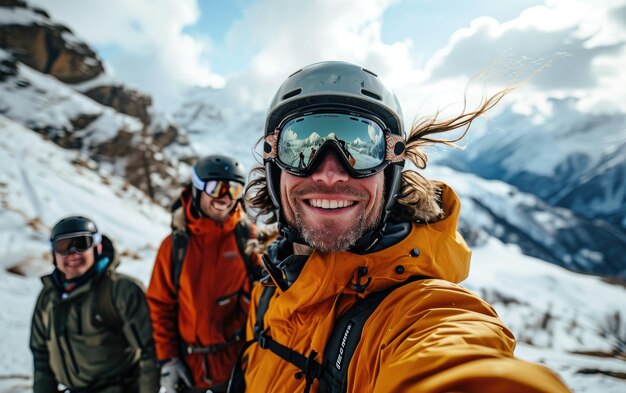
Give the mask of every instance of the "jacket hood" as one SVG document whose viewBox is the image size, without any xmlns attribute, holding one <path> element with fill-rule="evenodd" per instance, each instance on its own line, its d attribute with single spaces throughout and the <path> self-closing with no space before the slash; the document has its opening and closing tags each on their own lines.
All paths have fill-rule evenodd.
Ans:
<svg viewBox="0 0 626 393">
<path fill-rule="evenodd" d="M 222 231 L 226 233 L 232 232 L 237 224 L 242 218 L 243 212 L 239 202 L 234 209 L 223 222 L 217 222 L 209 218 L 197 216 L 194 212 L 191 193 L 189 189 L 185 189 L 181 194 L 180 200 L 181 202 L 181 207 L 175 210 L 172 215 L 172 228 L 176 230 L 181 230 L 187 228 L 193 235 L 200 235 Z"/>
<path fill-rule="evenodd" d="M 424 224 L 400 224 L 407 228 L 406 235 L 395 243 L 383 249 L 363 255 L 347 252 L 335 252 L 325 253 L 314 251 L 308 258 L 297 278 L 288 289 L 281 291 L 281 296 L 293 297 L 292 301 L 283 303 L 293 305 L 292 309 L 305 307 L 334 296 L 339 293 L 351 293 L 363 297 L 372 292 L 377 292 L 407 280 L 410 276 L 424 276 L 458 283 L 468 276 L 471 252 L 465 241 L 456 230 L 460 211 L 460 202 L 455 192 L 444 184 L 439 184 L 443 196 L 442 205 L 446 217 L 436 223 Z M 389 230 L 397 231 L 397 226 L 389 225 L 390 229 L 385 232 L 385 236 L 390 236 Z"/>
</svg>

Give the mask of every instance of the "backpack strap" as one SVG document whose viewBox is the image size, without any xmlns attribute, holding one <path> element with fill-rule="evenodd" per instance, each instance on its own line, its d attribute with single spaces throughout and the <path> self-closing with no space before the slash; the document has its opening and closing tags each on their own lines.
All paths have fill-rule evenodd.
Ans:
<svg viewBox="0 0 626 393">
<path fill-rule="evenodd" d="M 171 277 L 173 286 L 175 290 L 176 297 L 178 297 L 178 293 L 180 284 L 180 278 L 189 240 L 189 236 L 186 230 L 175 229 L 172 233 L 172 251 L 170 269 L 171 267 Z"/>
<path fill-rule="evenodd" d="M 269 306 L 269 302 L 275 292 L 276 288 L 275 286 L 265 286 L 262 290 L 259 298 L 259 302 L 256 309 L 256 319 L 254 329 L 254 336 L 256 337 L 261 334 L 264 330 L 264 321 L 263 323 L 264 316 Z"/>
<path fill-rule="evenodd" d="M 254 338 L 244 343 L 240 351 L 235 364 L 231 371 L 231 372 L 226 393 L 244 393 L 246 390 L 245 379 L 244 372 L 245 374 L 244 364 L 247 364 L 247 356 L 244 357 L 244 352 L 253 344 L 257 342 L 257 332 L 261 332 L 264 330 L 263 325 L 263 319 L 269 305 L 269 302 L 275 291 L 276 287 L 272 286 L 265 286 L 262 290 L 256 310 L 256 320 L 254 328 Z"/>
<path fill-rule="evenodd" d="M 113 287 L 113 282 L 110 271 L 106 271 L 99 280 L 97 286 L 97 292 L 96 296 L 97 308 L 103 323 L 106 327 L 116 330 L 121 329 L 123 321 L 119 314 L 114 302 L 112 285 Z"/>
<path fill-rule="evenodd" d="M 413 282 L 429 278 L 424 276 L 414 276 L 401 283 L 379 292 L 370 293 L 367 297 L 359 299 L 335 324 L 324 351 L 324 361 L 323 374 L 318 388 L 318 393 L 341 393 L 347 391 L 347 373 L 353 355 L 359 343 L 365 323 L 386 297 L 396 289 Z"/>
<path fill-rule="evenodd" d="M 322 371 L 322 365 L 314 359 L 319 354 L 312 350 L 307 357 L 279 343 L 266 334 L 263 319 L 269 305 L 269 302 L 275 291 L 276 286 L 266 286 L 262 290 L 256 312 L 256 320 L 254 328 L 254 337 L 260 348 L 269 350 L 281 358 L 291 363 L 301 370 L 306 382 L 304 393 L 308 393 L 315 378 L 320 378 Z"/>
</svg>

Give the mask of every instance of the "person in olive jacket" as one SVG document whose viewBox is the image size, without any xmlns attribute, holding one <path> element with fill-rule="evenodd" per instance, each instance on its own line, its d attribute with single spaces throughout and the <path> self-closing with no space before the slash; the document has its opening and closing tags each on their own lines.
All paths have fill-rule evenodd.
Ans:
<svg viewBox="0 0 626 393">
<path fill-rule="evenodd" d="M 42 277 L 43 288 L 37 300 L 32 321 L 30 345 L 34 360 L 34 393 L 57 392 L 60 384 L 70 392 L 97 392 L 101 393 L 128 392 L 154 393 L 159 390 L 160 371 L 156 358 L 147 302 L 141 284 L 135 280 L 114 271 L 119 263 L 111 241 L 99 232 L 94 222 L 82 216 L 72 216 L 59 221 L 52 229 L 51 241 L 55 268 L 51 274 Z"/>
</svg>

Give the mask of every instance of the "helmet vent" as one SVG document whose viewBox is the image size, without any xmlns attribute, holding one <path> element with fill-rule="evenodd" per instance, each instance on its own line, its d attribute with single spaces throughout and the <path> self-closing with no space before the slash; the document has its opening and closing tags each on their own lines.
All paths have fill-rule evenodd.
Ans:
<svg viewBox="0 0 626 393">
<path fill-rule="evenodd" d="M 285 100 L 300 94 L 302 92 L 302 88 L 297 88 L 285 94 L 282 98 L 282 100 Z"/>
<path fill-rule="evenodd" d="M 382 101 L 382 97 L 375 93 L 365 89 L 361 89 L 361 92 L 362 94 L 380 101 Z"/>
<path fill-rule="evenodd" d="M 363 71 L 368 73 L 376 77 L 377 77 L 379 76 L 375 73 L 367 69 L 363 68 L 362 69 Z"/>
</svg>

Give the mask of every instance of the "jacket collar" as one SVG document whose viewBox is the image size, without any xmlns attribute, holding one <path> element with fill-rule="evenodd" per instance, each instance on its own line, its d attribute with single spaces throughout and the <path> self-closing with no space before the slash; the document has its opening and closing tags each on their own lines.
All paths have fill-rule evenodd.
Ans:
<svg viewBox="0 0 626 393">
<path fill-rule="evenodd" d="M 286 304 L 291 308 L 304 308 L 335 296 L 340 293 L 357 295 L 363 297 L 372 292 L 379 291 L 407 280 L 410 276 L 423 276 L 442 279 L 457 283 L 463 280 L 468 274 L 471 251 L 460 234 L 456 231 L 460 208 L 459 199 L 452 189 L 442 184 L 445 218 L 435 223 L 427 224 L 410 224 L 410 233 L 403 237 L 396 234 L 395 244 L 384 242 L 388 247 L 363 255 L 347 252 L 337 252 L 323 253 L 314 251 L 302 265 L 302 269 L 290 287 L 278 290 Z M 281 267 L 280 252 L 270 252 L 265 258 L 266 265 L 270 262 L 275 266 Z M 276 283 L 276 268 L 272 277 Z M 392 235 L 387 232 L 386 236 Z"/>
</svg>

